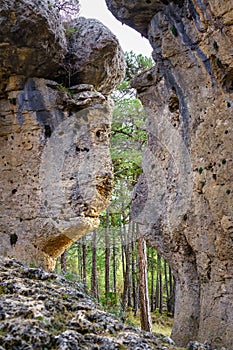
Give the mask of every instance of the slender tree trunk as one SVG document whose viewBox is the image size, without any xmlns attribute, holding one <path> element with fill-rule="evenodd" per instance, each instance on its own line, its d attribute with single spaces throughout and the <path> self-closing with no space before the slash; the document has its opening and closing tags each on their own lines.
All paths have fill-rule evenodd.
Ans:
<svg viewBox="0 0 233 350">
<path fill-rule="evenodd" d="M 109 294 L 110 276 L 110 251 L 109 232 L 109 208 L 107 208 L 106 213 L 106 218 L 105 237 L 105 296 L 107 302 Z"/>
<path fill-rule="evenodd" d="M 87 279 L 86 264 L 86 239 L 85 235 L 82 239 L 82 258 L 83 274 L 83 279 L 84 289 L 87 293 L 87 281 L 86 277 Z"/>
<path fill-rule="evenodd" d="M 67 267 L 66 260 L 67 256 L 67 252 L 66 250 L 62 253 L 61 258 L 61 271 L 64 275 L 67 271 Z"/>
<path fill-rule="evenodd" d="M 122 267 L 122 271 L 123 279 L 124 281 L 125 271 L 125 244 L 126 246 L 124 239 L 123 230 L 123 226 L 121 223 L 120 227 L 120 231 L 121 245 L 121 253 Z"/>
<path fill-rule="evenodd" d="M 132 226 L 132 232 L 131 251 L 131 264 L 132 282 L 132 292 L 133 302 L 134 316 L 137 316 L 138 310 L 138 295 L 137 276 L 136 270 L 137 254 L 135 257 L 135 243 L 136 235 L 135 224 L 133 221 Z"/>
<path fill-rule="evenodd" d="M 112 256 L 112 263 L 113 279 L 113 290 L 115 298 L 116 298 L 116 292 L 117 294 L 116 290 L 117 284 L 116 265 L 116 247 L 115 234 L 115 230 L 113 230 L 113 239 Z"/>
<path fill-rule="evenodd" d="M 96 230 L 93 231 L 92 244 L 92 266 L 91 283 L 91 292 L 93 296 L 97 299 L 99 299 L 98 290 L 98 285 L 97 268 L 97 260 L 96 243 Z"/>
<path fill-rule="evenodd" d="M 146 243 L 142 235 L 141 235 L 139 229 L 138 231 L 138 244 L 139 266 L 139 287 L 140 309 L 140 313 L 141 329 L 151 333 L 152 329 L 152 324 L 150 312 L 149 298 L 148 291 L 148 284 L 147 265 L 146 244 Z"/>
<path fill-rule="evenodd" d="M 157 267 L 156 282 L 156 290 L 155 297 L 156 295 L 155 300 L 155 308 L 158 309 L 159 309 L 159 295 L 160 297 L 159 292 L 159 276 L 158 265 Z"/>
<path fill-rule="evenodd" d="M 83 261 L 82 252 L 82 243 L 80 239 L 78 242 L 77 248 L 78 250 L 78 273 L 81 280 L 83 280 L 83 269 L 82 265 Z"/>
<path fill-rule="evenodd" d="M 155 297 L 154 292 L 155 292 L 154 283 L 154 248 L 152 248 L 151 253 L 151 312 L 155 311 L 154 310 L 154 301 Z"/>
<path fill-rule="evenodd" d="M 126 312 L 128 304 L 128 296 L 130 280 L 130 246 L 128 242 L 128 238 L 126 232 L 126 228 L 125 223 L 123 227 L 125 246 L 125 266 L 124 283 L 124 287 L 122 299 L 122 308 L 123 312 Z"/>
<path fill-rule="evenodd" d="M 166 305 L 168 305 L 168 301 L 170 297 L 168 282 L 167 266 L 167 263 L 165 259 L 164 261 L 164 278 L 165 282 L 166 298 Z M 168 312 L 168 308 L 167 306 L 167 310 Z"/>
<path fill-rule="evenodd" d="M 162 315 L 163 309 L 163 289 L 162 274 L 162 270 L 161 257 L 158 252 L 157 258 L 158 260 L 158 264 L 159 280 L 159 311 Z"/>
<path fill-rule="evenodd" d="M 169 265 L 169 287 L 170 293 L 167 305 L 168 307 L 168 312 L 173 316 L 174 316 L 175 308 L 175 288 L 176 290 L 175 284 L 175 280 L 170 267 Z"/>
</svg>

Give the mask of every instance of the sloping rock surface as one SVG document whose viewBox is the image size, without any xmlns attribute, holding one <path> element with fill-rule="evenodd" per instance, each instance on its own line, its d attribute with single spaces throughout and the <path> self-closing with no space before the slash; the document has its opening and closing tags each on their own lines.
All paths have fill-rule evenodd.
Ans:
<svg viewBox="0 0 233 350">
<path fill-rule="evenodd" d="M 124 76 L 125 68 L 124 55 L 122 50 L 119 45 L 117 38 L 113 35 L 109 29 L 96 19 L 88 19 L 81 17 L 68 24 L 74 31 L 70 38 L 68 46 L 67 64 L 71 66 L 71 84 L 74 85 L 82 83 L 93 84 L 96 90 L 105 95 L 110 93 L 120 82 Z"/>
<path fill-rule="evenodd" d="M 2 0 L 0 8 L 0 74 L 1 80 L 15 74 L 23 75 L 27 77 L 31 76 L 38 77 L 52 78 L 61 65 L 67 51 L 67 42 L 65 34 L 65 29 L 60 20 L 57 12 L 50 7 L 48 1 L 30 0 Z"/>
<path fill-rule="evenodd" d="M 169 339 L 161 335 L 149 334 L 131 326 L 127 326 L 111 315 L 100 309 L 96 302 L 85 294 L 82 285 L 76 282 L 72 282 L 61 276 L 35 268 L 30 268 L 15 260 L 4 258 L 0 263 L 0 349 L 23 350 L 35 350 L 48 349 L 59 350 L 104 349 L 109 350 L 114 349 L 171 350 L 176 348 L 168 344 Z"/>
</svg>

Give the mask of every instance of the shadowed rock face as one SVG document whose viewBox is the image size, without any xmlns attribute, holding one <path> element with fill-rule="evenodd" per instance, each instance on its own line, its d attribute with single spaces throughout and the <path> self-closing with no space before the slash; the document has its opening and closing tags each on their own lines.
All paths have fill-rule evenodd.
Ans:
<svg viewBox="0 0 233 350">
<path fill-rule="evenodd" d="M 105 96 L 111 92 L 124 74 L 124 64 L 123 53 L 114 35 L 98 21 L 82 19 L 74 21 L 77 25 L 81 23 L 85 38 L 85 56 L 80 53 L 84 44 L 83 33 L 79 38 L 75 29 L 66 42 L 65 31 L 57 14 L 51 11 L 51 7 L 44 3 L 39 6 L 37 0 L 14 2 L 4 0 L 1 8 L 0 49 L 1 76 L 0 97 L 0 143 L 1 147 L 0 204 L 0 254 L 39 264 L 48 269 L 53 268 L 57 257 L 76 240 L 97 227 L 99 223 L 99 214 L 108 206 L 113 184 L 112 166 L 109 151 L 109 137 L 111 125 L 112 102 Z M 85 26 L 93 29 L 93 33 L 100 33 L 94 48 L 92 33 L 85 33 Z M 98 65 L 95 75 L 91 69 L 93 58 Z M 77 79 L 77 71 L 86 73 Z M 60 85 L 56 82 L 64 81 L 67 87 Z"/>
<path fill-rule="evenodd" d="M 141 230 L 150 241 L 168 261 L 176 277 L 177 286 L 176 293 L 175 321 L 172 337 L 178 344 L 186 345 L 190 339 L 196 339 L 220 347 L 232 348 L 233 318 L 232 298 L 233 282 L 233 259 L 232 255 L 233 243 L 233 170 L 232 147 L 233 111 L 233 53 L 232 49 L 233 33 L 233 2 L 209 1 L 148 1 L 148 7 L 144 11 L 146 2 L 136 1 L 131 2 L 107 0 L 108 6 L 121 21 L 129 24 L 148 37 L 153 48 L 153 56 L 156 66 L 151 70 L 136 78 L 133 83 L 147 111 L 148 143 L 143 158 L 143 173 L 135 189 L 132 211 L 133 219 L 141 224 Z"/>
<path fill-rule="evenodd" d="M 0 77 L 1 81 L 0 86 L 4 83 L 4 79 L 14 74 L 23 75 L 27 77 L 48 77 L 52 78 L 59 68 L 62 63 L 67 51 L 67 47 L 65 33 L 65 29 L 62 24 L 57 13 L 50 9 L 49 2 L 36 0 L 10 1 L 6 0 L 2 0 L 0 11 Z"/>
</svg>

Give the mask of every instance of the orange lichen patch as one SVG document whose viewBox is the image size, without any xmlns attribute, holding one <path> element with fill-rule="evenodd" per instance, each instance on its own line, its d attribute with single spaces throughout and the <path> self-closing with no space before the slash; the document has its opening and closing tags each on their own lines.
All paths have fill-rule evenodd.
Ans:
<svg viewBox="0 0 233 350">
<path fill-rule="evenodd" d="M 107 175 L 104 177 L 96 176 L 97 182 L 96 188 L 100 195 L 105 198 L 108 199 L 109 199 L 112 193 L 113 187 L 113 180 L 111 176 Z"/>
<path fill-rule="evenodd" d="M 60 234 L 62 235 L 51 237 L 53 238 L 48 239 L 48 240 L 42 250 L 44 252 L 50 256 L 54 258 L 55 258 L 62 254 L 63 251 L 74 242 L 64 234 Z"/>
</svg>

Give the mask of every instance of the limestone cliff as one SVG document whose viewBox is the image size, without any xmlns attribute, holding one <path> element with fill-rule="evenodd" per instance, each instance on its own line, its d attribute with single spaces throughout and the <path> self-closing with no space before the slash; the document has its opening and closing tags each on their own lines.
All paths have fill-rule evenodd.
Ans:
<svg viewBox="0 0 233 350">
<path fill-rule="evenodd" d="M 18 1 L 2 0 L 0 10 L 0 137 L 1 158 L 0 193 L 0 254 L 39 264 L 49 269 L 53 267 L 57 257 L 70 245 L 80 237 L 98 226 L 100 212 L 108 206 L 113 184 L 113 178 L 111 160 L 109 154 L 109 140 L 112 104 L 108 96 L 124 75 L 124 56 L 116 38 L 106 27 L 96 20 L 79 18 L 64 27 L 55 8 L 48 3 L 37 0 L 22 0 Z"/>
<path fill-rule="evenodd" d="M 153 48 L 154 68 L 135 79 L 133 83 L 147 111 L 148 141 L 143 160 L 143 173 L 135 189 L 132 213 L 133 219 L 141 224 L 141 230 L 151 242 L 168 261 L 175 275 L 177 284 L 176 291 L 175 322 L 172 336 L 178 344 L 186 345 L 190 339 L 197 339 L 217 347 L 233 348 L 233 307 L 232 303 L 233 279 L 233 161 L 232 157 L 233 103 L 233 1 L 149 0 L 142 1 L 106 0 L 108 7 L 120 21 L 129 25 L 148 38 Z"/>
</svg>

